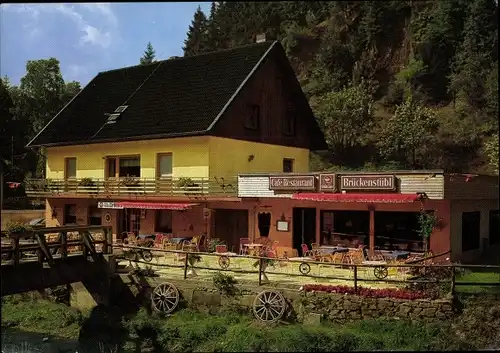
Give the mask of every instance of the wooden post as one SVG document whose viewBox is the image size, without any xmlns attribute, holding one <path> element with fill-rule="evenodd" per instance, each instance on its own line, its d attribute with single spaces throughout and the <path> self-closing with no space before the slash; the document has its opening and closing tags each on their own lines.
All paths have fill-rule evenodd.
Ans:
<svg viewBox="0 0 500 353">
<path fill-rule="evenodd" d="M 317 206 L 316 209 L 316 237 L 315 235 L 316 243 L 320 245 L 321 245 L 321 218 L 320 216 L 321 212 L 319 208 Z"/>
<path fill-rule="evenodd" d="M 60 248 L 61 254 L 61 258 L 66 258 L 67 256 L 67 232 L 61 232 L 60 234 L 61 244 Z"/>
<path fill-rule="evenodd" d="M 357 276 L 357 265 L 354 265 L 354 289 L 356 294 L 358 290 L 358 289 L 357 286 L 358 288 L 357 279 L 358 281 Z"/>
<path fill-rule="evenodd" d="M 13 238 L 12 246 L 13 244 L 13 262 L 15 266 L 19 264 L 20 258 L 19 239 L 18 235 Z"/>
<path fill-rule="evenodd" d="M 184 266 L 184 279 L 187 279 L 188 261 L 189 259 L 189 252 L 187 252 L 185 253 Z"/>
<path fill-rule="evenodd" d="M 104 246 L 105 244 L 104 250 L 106 254 L 112 254 L 113 252 L 113 246 L 112 248 L 113 240 L 112 229 L 110 228 L 106 228 L 104 234 L 105 232 L 105 241 Z"/>
<path fill-rule="evenodd" d="M 258 283 L 260 287 L 262 284 L 262 273 L 263 261 L 264 261 L 262 257 L 260 258 L 259 258 L 258 275 Z"/>
<path fill-rule="evenodd" d="M 451 295 L 454 295 L 455 293 L 455 288 L 456 276 L 455 265 L 452 265 L 451 270 L 452 270 L 451 277 Z"/>
<path fill-rule="evenodd" d="M 369 213 L 369 249 L 370 257 L 374 257 L 375 245 L 375 214 L 374 216 L 375 210 L 372 208 L 370 208 Z"/>
</svg>

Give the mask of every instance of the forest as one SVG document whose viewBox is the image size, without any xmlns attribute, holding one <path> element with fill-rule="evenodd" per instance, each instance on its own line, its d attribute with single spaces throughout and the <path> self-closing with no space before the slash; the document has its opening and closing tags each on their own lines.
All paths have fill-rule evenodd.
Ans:
<svg viewBox="0 0 500 353">
<path fill-rule="evenodd" d="M 185 57 L 254 43 L 258 34 L 265 34 L 267 40 L 279 40 L 284 47 L 329 145 L 329 150 L 311 154 L 311 170 L 326 170 L 443 169 L 449 172 L 498 173 L 498 6 L 496 0 L 452 0 L 426 1 L 407 0 L 401 1 L 320 1 L 244 2 L 212 2 L 210 12 L 206 14 L 198 8 L 189 27 L 183 49 Z M 26 177 L 43 176 L 45 162 L 43 149 L 24 149 L 26 145 L 81 88 L 79 82 L 64 82 L 57 58 L 27 61 L 25 75 L 18 85 L 12 85 L 6 76 L 0 83 L 1 119 L 0 132 L 1 140 L 0 153 L 6 181 L 21 182 L 19 189 L 6 191 L 5 207 L 24 207 L 22 182 Z M 154 47 L 149 42 L 138 64 L 145 65 L 155 60 Z"/>
</svg>

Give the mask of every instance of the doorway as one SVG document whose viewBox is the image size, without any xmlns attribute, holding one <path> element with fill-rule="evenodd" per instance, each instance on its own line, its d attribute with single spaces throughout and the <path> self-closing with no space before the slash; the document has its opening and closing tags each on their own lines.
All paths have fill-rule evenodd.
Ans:
<svg viewBox="0 0 500 353">
<path fill-rule="evenodd" d="M 293 248 L 297 249 L 301 249 L 301 244 L 307 244 L 309 248 L 311 244 L 316 242 L 316 208 L 293 208 L 293 225 L 292 229 L 293 235 Z"/>
<path fill-rule="evenodd" d="M 240 238 L 248 238 L 248 210 L 216 209 L 215 209 L 215 237 L 218 238 L 226 243 L 228 250 L 235 252 L 239 252 L 239 246 Z"/>
<path fill-rule="evenodd" d="M 124 209 L 123 211 L 122 224 L 122 231 L 125 232 L 132 232 L 137 236 L 139 235 L 140 225 L 140 210 L 138 209 Z"/>
</svg>

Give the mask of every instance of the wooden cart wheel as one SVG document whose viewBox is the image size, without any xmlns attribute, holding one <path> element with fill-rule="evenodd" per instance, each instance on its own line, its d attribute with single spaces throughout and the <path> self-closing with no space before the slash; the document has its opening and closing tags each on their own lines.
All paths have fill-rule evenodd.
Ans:
<svg viewBox="0 0 500 353">
<path fill-rule="evenodd" d="M 386 267 L 380 266 L 374 268 L 374 274 L 376 278 L 381 279 L 385 279 L 388 275 L 388 270 Z"/>
<path fill-rule="evenodd" d="M 253 312 L 255 317 L 259 320 L 265 322 L 275 322 L 282 318 L 285 312 L 287 305 L 286 300 L 280 292 L 269 290 L 264 290 L 257 295 L 254 301 L 253 306 Z"/>
<path fill-rule="evenodd" d="M 162 312 L 168 314 L 172 312 L 178 306 L 179 300 L 179 293 L 177 289 L 172 283 L 165 282 L 158 285 L 154 290 L 151 296 L 151 300 L 153 309 L 158 312 Z"/>
<path fill-rule="evenodd" d="M 230 263 L 230 258 L 226 256 L 220 256 L 218 261 L 219 265 L 222 269 L 227 269 L 229 267 Z"/>
<path fill-rule="evenodd" d="M 153 255 L 151 251 L 147 250 L 143 250 L 142 253 L 142 258 L 143 258 L 145 262 L 151 262 L 153 258 Z"/>
<path fill-rule="evenodd" d="M 299 269 L 300 273 L 304 274 L 304 275 L 308 274 L 311 270 L 310 264 L 303 262 L 299 265 Z"/>
</svg>

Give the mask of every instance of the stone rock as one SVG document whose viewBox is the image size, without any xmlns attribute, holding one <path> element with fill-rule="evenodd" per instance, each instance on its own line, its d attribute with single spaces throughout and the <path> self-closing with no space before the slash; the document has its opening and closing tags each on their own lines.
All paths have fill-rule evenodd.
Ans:
<svg viewBox="0 0 500 353">
<path fill-rule="evenodd" d="M 434 308 L 427 308 L 422 310 L 421 315 L 424 317 L 431 318 L 429 317 L 434 317 L 436 313 L 436 309 Z"/>
<path fill-rule="evenodd" d="M 412 312 L 415 314 L 419 314 L 421 313 L 423 309 L 419 307 L 415 307 L 417 308 L 414 308 Z"/>
<path fill-rule="evenodd" d="M 435 313 L 435 317 L 438 319 L 443 320 L 447 319 L 446 315 L 442 312 L 440 311 L 438 311 Z"/>
<path fill-rule="evenodd" d="M 317 313 L 309 313 L 304 315 L 303 322 L 306 325 L 318 325 L 321 323 L 322 315 Z"/>
</svg>

